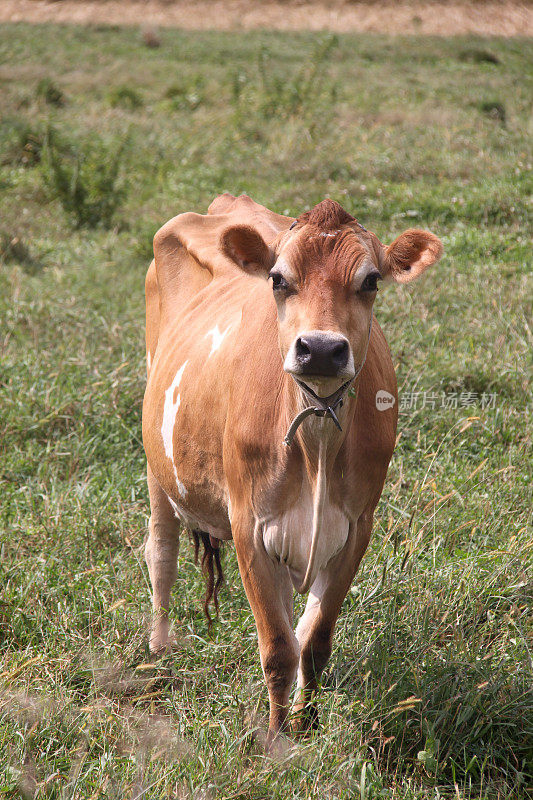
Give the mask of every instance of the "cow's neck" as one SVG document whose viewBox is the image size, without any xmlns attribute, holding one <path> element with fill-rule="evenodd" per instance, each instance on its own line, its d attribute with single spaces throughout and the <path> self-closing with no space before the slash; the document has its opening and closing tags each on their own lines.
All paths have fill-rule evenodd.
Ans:
<svg viewBox="0 0 533 800">
<path fill-rule="evenodd" d="M 354 398 L 345 397 L 343 404 L 337 406 L 339 412 L 338 417 L 341 427 L 340 431 L 329 417 L 312 414 L 306 417 L 298 428 L 289 447 L 299 446 L 303 459 L 313 497 L 313 518 L 310 551 L 303 581 L 297 591 L 302 594 L 307 593 L 315 580 L 319 564 L 317 564 L 317 552 L 323 524 L 323 516 L 331 479 L 334 478 L 335 461 L 350 422 L 350 415 L 354 412 L 357 395 L 357 388 Z M 292 419 L 309 406 L 309 398 L 293 380 L 293 385 L 288 391 L 289 415 Z"/>
</svg>

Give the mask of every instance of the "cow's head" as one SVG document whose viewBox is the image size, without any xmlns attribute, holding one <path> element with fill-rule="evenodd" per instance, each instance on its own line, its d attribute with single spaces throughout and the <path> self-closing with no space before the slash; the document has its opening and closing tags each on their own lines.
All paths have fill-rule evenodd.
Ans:
<svg viewBox="0 0 533 800">
<path fill-rule="evenodd" d="M 285 370 L 299 382 L 308 386 L 320 397 L 331 395 L 355 376 L 365 357 L 378 281 L 382 279 L 406 283 L 419 276 L 442 255 L 441 241 L 430 232 L 414 229 L 407 230 L 386 248 L 376 236 L 364 228 L 336 202 L 325 199 L 311 210 L 301 215 L 288 230 L 278 237 L 273 251 L 252 227 L 240 226 L 226 229 L 221 242 L 224 253 L 245 270 L 262 274 L 270 279 L 278 313 L 280 347 Z"/>
</svg>

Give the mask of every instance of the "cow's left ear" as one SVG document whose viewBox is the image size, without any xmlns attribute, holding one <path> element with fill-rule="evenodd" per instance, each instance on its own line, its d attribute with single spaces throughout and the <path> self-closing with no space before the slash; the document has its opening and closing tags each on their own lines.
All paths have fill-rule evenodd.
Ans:
<svg viewBox="0 0 533 800">
<path fill-rule="evenodd" d="M 220 245 L 224 255 L 234 262 L 242 269 L 248 272 L 267 275 L 274 262 L 274 254 L 262 237 L 253 227 L 245 225 L 237 225 L 227 229 L 221 234 Z"/>
<path fill-rule="evenodd" d="M 442 254 L 443 248 L 441 241 L 432 233 L 417 229 L 409 229 L 400 235 L 392 244 L 385 248 L 382 260 L 381 271 L 384 278 L 391 278 L 398 283 L 407 283 L 418 277 L 429 267 L 438 261 Z"/>
</svg>

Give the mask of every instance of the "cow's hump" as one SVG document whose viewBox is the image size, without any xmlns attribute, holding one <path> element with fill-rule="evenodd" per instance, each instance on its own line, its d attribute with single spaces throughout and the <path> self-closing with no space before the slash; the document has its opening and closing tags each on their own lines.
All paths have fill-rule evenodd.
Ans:
<svg viewBox="0 0 533 800">
<path fill-rule="evenodd" d="M 226 256 L 220 244 L 223 232 L 234 225 L 247 225 L 256 229 L 268 244 L 272 243 L 279 233 L 289 228 L 294 218 L 276 214 L 245 195 L 236 198 L 228 194 L 222 194 L 213 201 L 206 215 L 189 212 L 178 215 L 165 224 L 154 237 L 154 255 L 161 312 L 163 320 L 169 308 L 172 312 L 178 306 L 182 307 L 215 278 L 235 275 L 236 264 Z"/>
</svg>

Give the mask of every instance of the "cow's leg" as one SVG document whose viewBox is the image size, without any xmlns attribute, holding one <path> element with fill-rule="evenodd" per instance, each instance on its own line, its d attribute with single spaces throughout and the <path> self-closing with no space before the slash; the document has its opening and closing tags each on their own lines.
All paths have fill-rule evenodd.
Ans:
<svg viewBox="0 0 533 800">
<path fill-rule="evenodd" d="M 169 624 L 168 617 L 171 590 L 176 578 L 180 527 L 168 498 L 148 467 L 147 473 L 151 512 L 149 523 L 149 533 L 145 546 L 145 558 L 148 568 L 153 594 L 153 617 L 150 641 L 150 649 L 152 653 L 159 653 L 165 650 L 167 645 Z"/>
<path fill-rule="evenodd" d="M 294 591 L 288 567 L 280 567 L 282 573 L 280 585 L 280 591 L 283 603 L 285 607 L 290 626 L 293 628 L 294 608 Z"/>
<path fill-rule="evenodd" d="M 254 536 L 253 522 L 237 524 L 234 517 L 232 527 L 241 578 L 254 616 L 257 629 L 261 663 L 268 690 L 270 711 L 267 744 L 270 749 L 275 748 L 277 735 L 284 727 L 289 708 L 289 696 L 296 674 L 299 655 L 299 647 L 292 628 L 292 587 L 287 567 L 274 561 L 268 556 L 259 536 Z"/>
<path fill-rule="evenodd" d="M 310 591 L 305 610 L 297 625 L 296 634 L 300 647 L 297 693 L 293 713 L 293 731 L 301 733 L 318 726 L 318 710 L 314 701 L 322 672 L 331 654 L 334 629 L 342 605 L 370 539 L 373 517 L 373 513 L 362 514 L 357 523 L 356 531 L 350 530 L 348 541 L 343 549 L 318 575 Z"/>
</svg>

